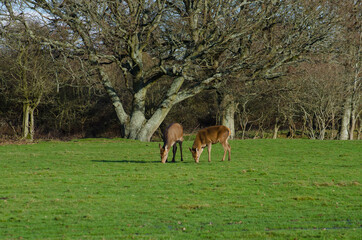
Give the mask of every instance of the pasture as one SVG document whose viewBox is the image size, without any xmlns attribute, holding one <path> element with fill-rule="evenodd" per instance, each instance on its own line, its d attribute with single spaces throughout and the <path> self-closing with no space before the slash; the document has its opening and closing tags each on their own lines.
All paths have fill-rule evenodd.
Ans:
<svg viewBox="0 0 362 240">
<path fill-rule="evenodd" d="M 269 239 L 359 239 L 362 234 L 362 202 L 361 193 L 362 146 L 360 141 L 269 140 L 230 140 L 232 161 L 221 162 L 223 151 L 221 144 L 214 145 L 212 149 L 212 163 L 207 162 L 207 150 L 202 155 L 199 164 L 195 164 L 188 149 L 193 141 L 184 141 L 184 162 L 180 162 L 180 155 L 178 150 L 175 163 L 160 164 L 158 141 L 148 143 L 119 139 L 86 139 L 67 142 L 42 142 L 26 145 L 0 145 L 0 239 Z"/>
</svg>

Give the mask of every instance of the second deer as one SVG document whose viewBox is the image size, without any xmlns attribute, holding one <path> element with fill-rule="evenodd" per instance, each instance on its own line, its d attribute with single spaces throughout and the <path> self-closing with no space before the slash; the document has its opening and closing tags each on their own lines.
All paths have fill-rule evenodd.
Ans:
<svg viewBox="0 0 362 240">
<path fill-rule="evenodd" d="M 228 159 L 230 162 L 231 158 L 231 148 L 228 142 L 228 139 L 231 133 L 230 129 L 224 126 L 220 125 L 221 126 L 215 126 L 209 127 L 202 129 L 197 133 L 196 138 L 193 144 L 192 148 L 190 148 L 190 150 L 194 159 L 197 164 L 199 161 L 200 156 L 206 146 L 208 147 L 208 161 L 211 162 L 211 145 L 220 142 L 224 149 L 224 154 L 222 160 L 223 161 L 224 161 L 226 154 L 227 150 L 228 152 Z"/>
</svg>

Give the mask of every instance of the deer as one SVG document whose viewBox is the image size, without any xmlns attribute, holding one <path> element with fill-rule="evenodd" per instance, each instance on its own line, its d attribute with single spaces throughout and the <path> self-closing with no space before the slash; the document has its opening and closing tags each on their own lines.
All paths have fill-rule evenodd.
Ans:
<svg viewBox="0 0 362 240">
<path fill-rule="evenodd" d="M 224 149 L 224 154 L 222 160 L 223 162 L 225 159 L 226 153 L 228 150 L 228 159 L 230 162 L 231 158 L 231 148 L 228 142 L 228 139 L 231 133 L 230 129 L 228 127 L 221 125 L 217 126 L 213 126 L 209 127 L 199 130 L 194 141 L 192 148 L 189 148 L 196 163 L 199 163 L 199 159 L 203 150 L 207 145 L 208 149 L 208 161 L 211 162 L 211 148 L 212 144 L 216 144 L 216 143 L 220 142 Z"/>
<path fill-rule="evenodd" d="M 164 145 L 159 144 L 161 158 L 161 162 L 163 163 L 167 162 L 168 154 L 172 146 L 173 148 L 173 157 L 172 162 L 175 162 L 175 157 L 177 149 L 177 143 L 179 143 L 181 155 L 181 161 L 183 161 L 182 150 L 182 143 L 184 139 L 183 136 L 183 127 L 178 123 L 173 123 L 167 127 L 164 133 L 163 142 L 164 140 Z"/>
</svg>

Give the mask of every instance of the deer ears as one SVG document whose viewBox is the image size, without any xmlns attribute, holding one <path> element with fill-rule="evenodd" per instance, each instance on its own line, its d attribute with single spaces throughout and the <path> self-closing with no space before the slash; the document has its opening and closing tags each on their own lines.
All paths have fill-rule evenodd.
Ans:
<svg viewBox="0 0 362 240">
<path fill-rule="evenodd" d="M 190 152 L 198 152 L 198 149 L 196 147 L 195 149 L 189 148 Z"/>
<path fill-rule="evenodd" d="M 159 143 L 159 148 L 162 149 L 163 149 L 162 145 L 160 144 Z M 167 150 L 167 144 L 164 149 L 165 150 Z"/>
</svg>

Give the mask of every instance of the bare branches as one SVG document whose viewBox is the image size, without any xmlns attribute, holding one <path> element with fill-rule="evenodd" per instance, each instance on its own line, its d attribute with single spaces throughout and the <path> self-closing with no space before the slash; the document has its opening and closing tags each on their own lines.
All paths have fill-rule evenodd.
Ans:
<svg viewBox="0 0 362 240">
<path fill-rule="evenodd" d="M 4 1 L 8 13 L 14 21 L 22 23 L 31 39 L 70 57 L 79 57 L 90 66 L 90 72 L 97 72 L 115 107 L 121 123 L 132 122 L 132 115 L 145 119 L 144 97 L 136 101 L 136 94 L 141 92 L 146 96 L 148 90 L 157 84 L 168 84 L 169 92 L 161 94 L 160 108 L 170 107 L 206 89 L 219 87 L 222 80 L 235 76 L 242 80 L 247 79 L 252 80 L 277 78 L 285 74 L 287 65 L 298 61 L 306 52 L 324 47 L 321 43 L 334 33 L 333 22 L 334 14 L 332 5 L 324 1 L 298 1 L 294 0 L 278 1 L 259 1 L 180 0 L 174 1 L 162 0 L 148 1 L 142 0 L 132 1 L 128 0 L 118 1 L 105 0 L 97 1 L 70 0 L 64 1 L 42 0 L 20 0 L 16 1 Z M 117 80 L 124 83 L 133 95 L 130 109 L 136 109 L 138 113 L 126 113 L 116 91 L 109 86 L 106 66 L 117 66 L 122 76 Z M 30 28 L 31 21 L 22 14 L 25 10 L 35 13 L 48 35 L 39 34 Z M 144 121 L 137 121 L 144 125 Z"/>
</svg>

